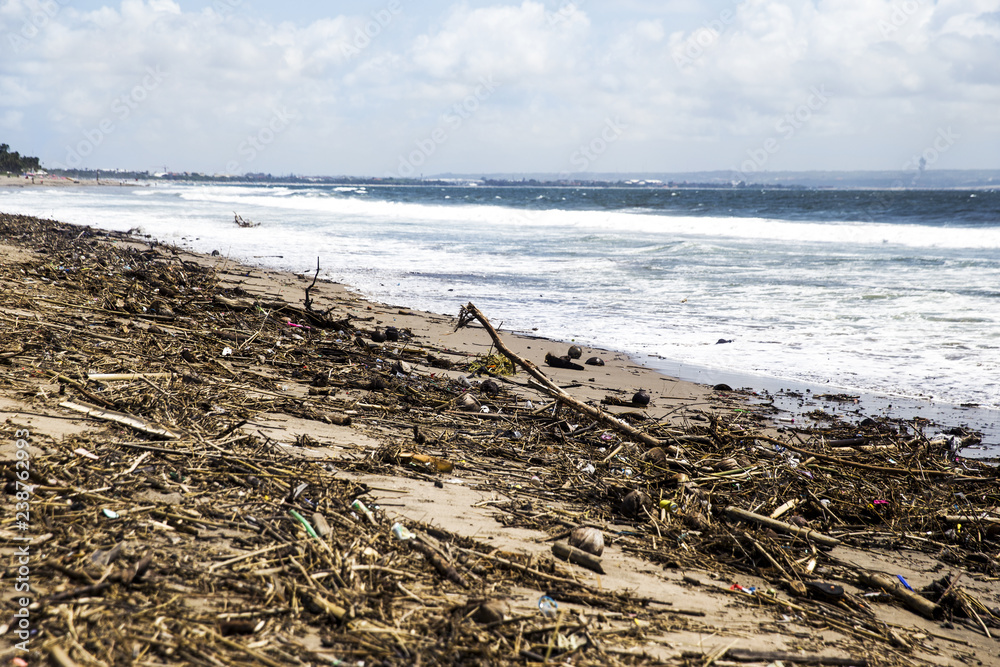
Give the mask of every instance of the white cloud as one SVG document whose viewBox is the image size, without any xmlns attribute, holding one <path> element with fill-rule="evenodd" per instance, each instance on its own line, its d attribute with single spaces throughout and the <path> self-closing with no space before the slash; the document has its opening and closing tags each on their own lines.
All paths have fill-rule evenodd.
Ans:
<svg viewBox="0 0 1000 667">
<path fill-rule="evenodd" d="M 444 21 L 442 26 L 428 34 L 418 36 L 412 52 L 412 62 L 415 70 L 436 78 L 473 81 L 485 75 L 507 80 L 564 74 L 574 69 L 585 41 L 588 22 L 582 11 L 574 11 L 564 15 L 547 11 L 541 3 L 527 1 L 519 6 L 501 5 L 471 10 L 459 5 Z"/>
<path fill-rule="evenodd" d="M 8 110 L 0 114 L 0 128 L 11 131 L 16 131 L 21 130 L 24 117 L 24 113 L 22 111 L 14 110 Z"/>
<path fill-rule="evenodd" d="M 629 128 L 591 167 L 596 170 L 726 168 L 771 134 L 783 117 L 803 104 L 812 86 L 825 86 L 830 98 L 776 152 L 768 168 L 890 168 L 942 124 L 962 125 L 968 148 L 949 152 L 975 166 L 995 166 L 1000 149 L 1000 2 L 993 0 L 826 0 L 750 0 L 709 4 L 632 2 L 612 12 L 588 3 L 488 2 L 452 5 L 440 13 L 396 1 L 303 20 L 271 21 L 238 2 L 214 1 L 192 11 L 169 0 L 133 0 L 84 10 L 64 1 L 46 15 L 30 0 L 11 0 L 0 7 L 0 113 L 6 128 L 17 120 L 47 152 L 42 161 L 60 161 L 107 119 L 115 126 L 85 159 L 90 166 L 146 166 L 166 161 L 178 168 L 218 171 L 283 108 L 297 117 L 242 167 L 251 170 L 321 173 L 382 173 L 443 122 L 450 108 L 473 94 L 485 76 L 499 84 L 426 160 L 425 171 L 561 171 L 582 141 L 590 141 L 608 118 L 620 117 Z M 151 87 L 150 69 L 163 74 Z"/>
</svg>

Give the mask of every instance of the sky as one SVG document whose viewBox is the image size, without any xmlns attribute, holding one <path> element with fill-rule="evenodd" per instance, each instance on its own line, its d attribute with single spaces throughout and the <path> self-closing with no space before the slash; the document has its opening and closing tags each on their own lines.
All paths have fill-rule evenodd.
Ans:
<svg viewBox="0 0 1000 667">
<path fill-rule="evenodd" d="M 0 0 L 0 141 L 53 167 L 289 175 L 426 176 L 445 174 L 546 173 L 568 175 L 729 170 L 739 177 L 784 170 L 1000 169 L 1000 0 L 624 0 L 428 1 L 396 0 L 325 2 L 234 0 Z"/>
</svg>

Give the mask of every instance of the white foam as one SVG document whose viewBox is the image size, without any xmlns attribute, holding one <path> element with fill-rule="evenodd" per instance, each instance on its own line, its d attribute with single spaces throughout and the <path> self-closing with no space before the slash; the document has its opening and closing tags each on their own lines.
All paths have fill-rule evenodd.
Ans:
<svg viewBox="0 0 1000 667">
<path fill-rule="evenodd" d="M 513 329 L 538 329 L 537 334 L 674 359 L 701 366 L 906 396 L 929 396 L 952 403 L 974 402 L 1000 409 L 1000 309 L 998 305 L 1000 230 L 896 224 L 812 222 L 662 215 L 639 211 L 520 210 L 504 206 L 386 201 L 376 194 L 299 188 L 212 185 L 125 189 L 95 188 L 0 191 L 0 209 L 120 230 L 138 227 L 155 237 L 200 251 L 218 250 L 235 258 L 299 272 L 312 270 L 319 255 L 325 276 L 357 287 L 377 299 L 453 315 L 469 299 Z M 232 224 L 233 211 L 262 225 L 245 230 Z M 720 337 L 735 342 L 716 346 Z"/>
</svg>

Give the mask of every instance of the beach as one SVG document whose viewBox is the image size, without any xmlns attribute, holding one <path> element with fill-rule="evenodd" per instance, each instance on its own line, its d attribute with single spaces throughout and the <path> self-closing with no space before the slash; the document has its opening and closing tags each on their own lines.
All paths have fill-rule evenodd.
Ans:
<svg viewBox="0 0 1000 667">
<path fill-rule="evenodd" d="M 182 183 L 153 178 L 124 186 L 102 180 L 102 187 L 21 187 L 0 189 L 0 209 L 109 230 L 135 232 L 197 253 L 219 252 L 232 259 L 259 267 L 312 275 L 319 261 L 321 279 L 347 284 L 371 300 L 452 316 L 468 301 L 500 316 L 507 330 L 621 351 L 664 374 L 702 384 L 726 384 L 759 392 L 798 426 L 810 411 L 834 413 L 856 422 L 873 415 L 921 425 L 929 437 L 956 427 L 982 435 L 963 455 L 986 458 L 1000 453 L 1000 369 L 997 364 L 995 283 L 1000 275 L 997 196 L 988 192 L 936 191 L 713 190 L 677 189 L 273 183 Z M 242 228 L 233 223 L 235 212 L 257 226 Z"/>
<path fill-rule="evenodd" d="M 18 534 L 12 494 L 4 509 L 5 556 L 24 535 L 31 550 L 33 655 L 59 664 L 196 662 L 201 654 L 212 664 L 331 664 L 348 659 L 368 664 L 568 662 L 572 664 L 725 664 L 823 659 L 824 664 L 999 664 L 993 629 L 1000 624 L 995 467 L 953 457 L 957 441 L 926 437 L 910 423 L 874 418 L 865 426 L 814 413 L 802 429 L 758 392 L 681 381 L 642 366 L 623 353 L 583 345 L 573 360 L 568 343 L 508 333 L 503 312 L 483 312 L 509 354 L 502 355 L 485 322 L 411 309 L 363 299 L 344 285 L 195 252 L 124 233 L 0 215 L 0 260 L 4 283 L 0 313 L 0 416 L 6 479 L 31 481 L 32 521 Z M 602 531 L 606 546 L 596 570 L 552 552 L 579 525 Z M 920 591 L 947 576 L 948 598 Z M 778 526 L 739 520 L 737 510 L 777 521 Z M 16 461 L 27 459 L 30 473 L 18 478 Z M 19 655 L 12 640 L 2 660 Z"/>
</svg>

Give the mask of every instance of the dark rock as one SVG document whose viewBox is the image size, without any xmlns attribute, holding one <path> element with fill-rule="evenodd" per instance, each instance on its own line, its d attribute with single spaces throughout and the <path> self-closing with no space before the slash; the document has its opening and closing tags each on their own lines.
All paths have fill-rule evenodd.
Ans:
<svg viewBox="0 0 1000 667">
<path fill-rule="evenodd" d="M 644 407 L 649 405 L 650 401 L 650 396 L 644 390 L 640 390 L 634 394 L 632 398 L 632 404 L 635 406 Z"/>
<path fill-rule="evenodd" d="M 652 499 L 644 492 L 637 490 L 633 490 L 626 495 L 622 502 L 621 507 L 622 513 L 628 516 L 643 516 L 645 510 L 649 510 L 652 506 Z"/>
<path fill-rule="evenodd" d="M 575 370 L 584 370 L 583 366 L 575 363 L 567 356 L 558 357 L 547 352 L 545 359 L 546 364 L 552 367 Z"/>
</svg>

